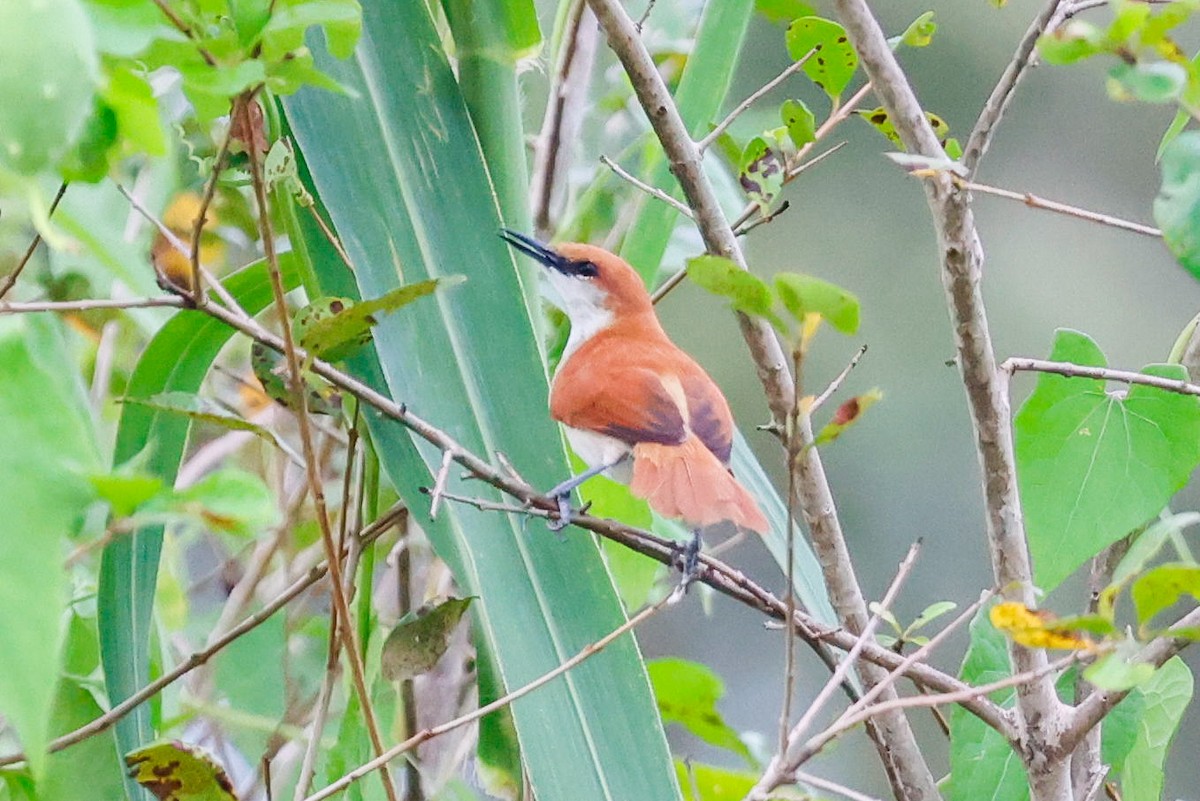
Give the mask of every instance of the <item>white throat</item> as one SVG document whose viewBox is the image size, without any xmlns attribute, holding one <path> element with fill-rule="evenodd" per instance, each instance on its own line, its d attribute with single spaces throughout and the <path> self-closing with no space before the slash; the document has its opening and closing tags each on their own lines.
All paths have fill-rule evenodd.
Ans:
<svg viewBox="0 0 1200 801">
<path fill-rule="evenodd" d="M 613 312 L 605 306 L 606 292 L 590 280 L 563 275 L 551 269 L 547 275 L 550 284 L 556 292 L 559 304 L 571 321 L 571 331 L 559 363 L 560 368 L 579 347 L 600 331 L 612 324 L 614 317 Z"/>
</svg>

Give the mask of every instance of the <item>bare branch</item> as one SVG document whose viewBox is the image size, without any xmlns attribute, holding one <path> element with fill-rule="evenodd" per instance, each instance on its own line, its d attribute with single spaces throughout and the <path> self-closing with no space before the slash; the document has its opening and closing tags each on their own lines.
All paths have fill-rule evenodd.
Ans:
<svg viewBox="0 0 1200 801">
<path fill-rule="evenodd" d="M 973 128 L 963 149 L 962 162 L 972 176 L 977 170 L 979 162 L 988 149 L 994 132 L 1010 102 L 1017 85 L 1034 59 L 1036 42 L 1043 33 L 1048 30 L 1053 18 L 1064 0 L 1049 0 L 1046 6 L 1034 19 L 1020 41 L 1014 55 L 988 99 Z"/>
<path fill-rule="evenodd" d="M 832 781 L 806 773 L 797 771 L 792 774 L 792 779 L 796 782 L 806 784 L 816 788 L 837 794 L 853 801 L 880 801 L 878 799 Z"/>
<path fill-rule="evenodd" d="M 812 48 L 799 59 L 791 64 L 779 74 L 750 95 L 736 107 L 704 137 L 696 142 L 696 148 L 702 155 L 729 127 L 737 118 L 765 95 L 782 83 L 789 77 L 802 69 L 805 64 L 814 54 L 816 50 Z"/>
<path fill-rule="evenodd" d="M 956 183 L 962 188 L 967 190 L 996 196 L 1021 202 L 1028 206 L 1053 212 L 1156 238 L 1162 238 L 1162 231 L 1154 227 L 1042 198 L 1031 193 L 1017 192 L 974 182 L 956 179 Z"/>
<path fill-rule="evenodd" d="M 443 497 L 450 469 L 453 464 L 453 455 L 449 450 L 443 453 L 441 465 L 436 477 L 434 486 L 431 494 L 430 513 L 430 518 L 435 520 Z"/>
<path fill-rule="evenodd" d="M 0 298 L 1 300 L 14 285 L 42 241 L 41 232 L 35 234 L 22 257 L 14 268 L 0 283 Z M 68 186 L 68 182 L 63 182 L 57 191 L 49 207 L 47 219 L 52 217 L 64 195 Z"/>
<path fill-rule="evenodd" d="M 1183 395 L 1200 396 L 1200 386 L 1183 380 L 1165 378 L 1141 373 L 1061 362 L 1019 357 L 1008 358 L 999 368 L 1010 374 L 1023 371 L 1050 373 L 1068 377 L 1079 377 L 1147 386 Z"/>
<path fill-rule="evenodd" d="M 822 393 L 815 398 L 809 408 L 809 415 L 814 413 L 837 391 L 868 350 L 868 346 L 864 343 L 857 351 L 840 373 L 833 379 Z"/>
<path fill-rule="evenodd" d="M 190 304 L 176 296 L 124 299 L 86 299 L 71 301 L 56 301 L 17 303 L 0 302 L 0 315 L 39 312 L 79 312 L 106 309 L 115 309 L 119 310 L 141 308 L 164 307 L 187 308 Z"/>
<path fill-rule="evenodd" d="M 201 239 L 207 220 L 207 212 L 214 198 L 219 176 L 224 167 L 233 135 L 235 120 L 246 111 L 245 104 L 255 102 L 238 97 L 233 101 L 230 113 L 230 125 L 218 148 L 212 164 L 212 172 L 206 182 L 200 205 L 193 223 L 190 246 L 188 255 L 191 266 L 191 274 L 193 301 L 199 307 L 205 300 L 202 269 L 200 261 Z M 251 141 L 247 148 L 255 147 Z"/>
<path fill-rule="evenodd" d="M 557 667 L 521 687 L 469 713 L 442 724 L 421 731 L 389 749 L 374 759 L 354 769 L 320 791 L 309 796 L 305 801 L 319 801 L 337 794 L 356 781 L 376 770 L 384 770 L 388 762 L 429 740 L 465 725 L 472 723 L 489 714 L 505 707 L 574 668 L 668 606 L 677 602 L 683 595 L 682 585 L 669 595 L 644 609 L 601 639 L 588 645 L 573 657 L 565 661 Z"/>
<path fill-rule="evenodd" d="M 642 181 L 631 174 L 614 161 L 605 155 L 601 155 L 599 160 L 621 178 L 643 192 L 671 206 L 677 211 L 690 219 L 694 218 L 691 209 L 685 204 L 665 192 Z"/>
</svg>

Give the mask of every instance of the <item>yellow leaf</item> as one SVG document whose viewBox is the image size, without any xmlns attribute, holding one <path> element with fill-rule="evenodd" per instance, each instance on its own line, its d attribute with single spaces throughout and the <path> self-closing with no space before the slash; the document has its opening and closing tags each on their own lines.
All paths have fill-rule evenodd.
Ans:
<svg viewBox="0 0 1200 801">
<path fill-rule="evenodd" d="M 1005 602 L 996 605 L 990 611 L 989 616 L 992 623 L 997 629 L 1006 633 L 1017 643 L 1034 648 L 1075 650 L 1091 648 L 1093 644 L 1089 638 L 1067 631 L 1053 628 L 1054 616 L 1047 611 L 1031 610 L 1019 602 Z"/>
</svg>

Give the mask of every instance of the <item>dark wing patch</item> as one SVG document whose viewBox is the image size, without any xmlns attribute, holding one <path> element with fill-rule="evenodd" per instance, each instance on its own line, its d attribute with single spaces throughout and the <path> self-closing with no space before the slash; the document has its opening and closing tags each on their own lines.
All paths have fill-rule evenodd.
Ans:
<svg viewBox="0 0 1200 801">
<path fill-rule="evenodd" d="M 621 371 L 619 380 L 602 383 L 594 381 L 581 382 L 556 380 L 551 400 L 553 416 L 566 425 L 607 435 L 632 445 L 640 443 L 681 444 L 687 437 L 687 428 L 679 408 L 654 372 L 641 368 L 631 368 Z"/>
<path fill-rule="evenodd" d="M 731 459 L 732 443 L 732 421 L 728 407 L 719 391 L 705 375 L 690 377 L 683 385 L 688 404 L 691 430 L 722 463 L 727 465 Z"/>
</svg>

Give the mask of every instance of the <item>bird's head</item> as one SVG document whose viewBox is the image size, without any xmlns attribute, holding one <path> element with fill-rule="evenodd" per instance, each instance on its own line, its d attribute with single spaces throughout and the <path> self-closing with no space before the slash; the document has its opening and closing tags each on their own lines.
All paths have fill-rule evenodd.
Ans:
<svg viewBox="0 0 1200 801">
<path fill-rule="evenodd" d="M 626 261 L 602 248 L 583 243 L 564 243 L 551 247 L 525 235 L 503 228 L 500 236 L 519 251 L 528 255 L 547 268 L 547 277 L 560 296 L 565 311 L 575 327 L 595 327 L 600 318 L 607 318 L 609 322 L 620 317 L 652 312 L 651 301 L 640 276 Z"/>
</svg>

